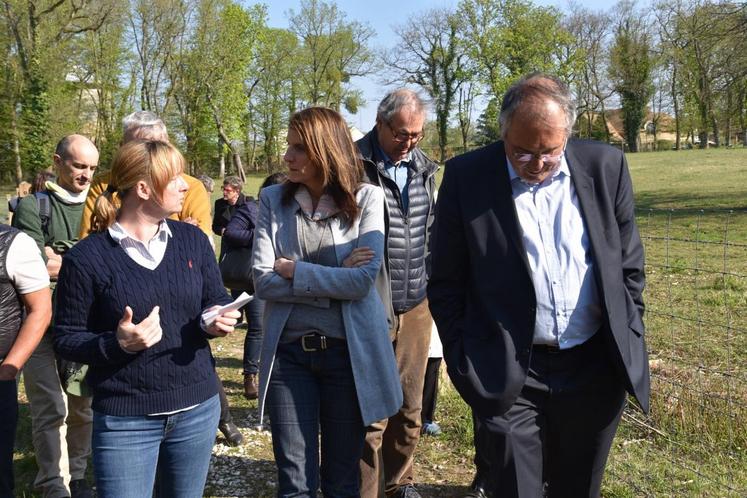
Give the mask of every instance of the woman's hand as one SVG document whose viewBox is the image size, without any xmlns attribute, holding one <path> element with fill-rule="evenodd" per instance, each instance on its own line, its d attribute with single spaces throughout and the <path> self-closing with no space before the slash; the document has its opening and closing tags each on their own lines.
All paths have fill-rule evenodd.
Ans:
<svg viewBox="0 0 747 498">
<path fill-rule="evenodd" d="M 205 331 L 212 336 L 223 337 L 233 332 L 236 323 L 241 314 L 240 310 L 230 310 L 218 316 L 213 322 L 206 326 Z M 207 312 L 220 307 L 217 305 L 206 310 Z"/>
<path fill-rule="evenodd" d="M 371 261 L 374 256 L 374 251 L 367 247 L 360 247 L 353 250 L 348 257 L 343 260 L 343 267 L 348 268 L 356 268 L 364 265 Z"/>
<path fill-rule="evenodd" d="M 295 262 L 291 260 L 281 257 L 276 260 L 272 269 L 282 277 L 286 279 L 293 279 L 295 268 Z"/>
<path fill-rule="evenodd" d="M 162 337 L 162 331 L 160 324 L 159 306 L 155 306 L 146 318 L 136 325 L 132 322 L 133 312 L 129 306 L 126 306 L 123 316 L 119 322 L 116 332 L 117 339 L 121 348 L 128 352 L 132 353 L 141 351 L 150 347 L 159 342 Z"/>
</svg>

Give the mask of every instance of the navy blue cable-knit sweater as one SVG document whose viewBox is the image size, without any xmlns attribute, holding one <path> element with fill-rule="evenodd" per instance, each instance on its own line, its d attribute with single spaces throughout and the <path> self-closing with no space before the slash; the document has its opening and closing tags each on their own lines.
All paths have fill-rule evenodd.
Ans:
<svg viewBox="0 0 747 498">
<path fill-rule="evenodd" d="M 58 281 L 55 312 L 54 341 L 56 351 L 64 358 L 90 365 L 87 381 L 93 392 L 93 408 L 97 411 L 116 416 L 133 416 L 174 411 L 201 403 L 217 393 L 217 380 L 207 335 L 199 326 L 201 311 L 213 305 L 231 302 L 221 280 L 214 254 L 204 233 L 189 224 L 167 220 L 173 236 L 169 239 L 164 257 L 157 269 L 151 270 L 136 264 L 106 232 L 93 234 L 75 245 L 64 257 Z M 138 323 L 148 316 L 155 305 L 160 306 L 160 323 L 163 333 L 161 341 L 146 350 L 133 354 L 120 349 L 115 333 L 127 304 L 133 309 L 133 323 Z"/>
</svg>

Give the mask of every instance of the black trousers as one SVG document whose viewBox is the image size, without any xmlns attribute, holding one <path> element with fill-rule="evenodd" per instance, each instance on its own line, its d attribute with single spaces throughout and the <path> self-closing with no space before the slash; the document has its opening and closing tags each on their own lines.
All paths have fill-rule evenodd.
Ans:
<svg viewBox="0 0 747 498">
<path fill-rule="evenodd" d="M 14 444 L 18 419 L 17 390 L 16 379 L 5 381 L 0 381 L 0 498 L 10 498 L 14 497 L 13 460 Z"/>
<path fill-rule="evenodd" d="M 484 489 L 490 490 L 495 487 L 493 483 L 496 476 L 492 469 L 494 465 L 491 459 L 495 458 L 494 455 L 502 451 L 496 446 L 501 444 L 501 439 L 494 441 L 491 433 L 488 429 L 485 418 L 472 411 L 473 431 L 473 440 L 475 451 L 474 463 L 476 471 L 473 483 Z"/>
<path fill-rule="evenodd" d="M 622 412 L 626 396 L 623 384 L 612 364 L 605 343 L 604 331 L 601 331 L 585 343 L 569 350 L 554 351 L 538 347 L 533 349 L 528 375 L 520 396 L 504 416 L 481 419 L 489 435 L 489 454 L 484 456 L 490 463 L 490 473 L 495 497 L 520 498 L 567 498 L 598 497 L 607 459 Z"/>
<path fill-rule="evenodd" d="M 424 383 L 421 416 L 421 423 L 423 424 L 434 421 L 438 390 L 439 372 L 442 359 L 439 357 L 429 357 L 427 362 Z"/>
</svg>

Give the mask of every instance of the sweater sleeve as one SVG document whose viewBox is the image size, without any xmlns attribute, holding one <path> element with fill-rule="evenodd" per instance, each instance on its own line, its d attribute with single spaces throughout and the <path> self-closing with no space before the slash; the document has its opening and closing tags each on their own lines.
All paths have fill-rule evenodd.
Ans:
<svg viewBox="0 0 747 498">
<path fill-rule="evenodd" d="M 217 218 L 222 215 L 221 210 L 221 199 L 217 199 L 214 204 L 213 212 L 212 225 L 212 230 L 215 235 L 221 236 L 223 235 L 221 231 L 223 227 L 222 227 Z"/>
<path fill-rule="evenodd" d="M 43 260 L 46 265 L 47 259 L 44 248 L 45 244 L 45 238 L 42 227 L 41 222 L 38 204 L 33 194 L 24 197 L 20 199 L 13 216 L 12 225 L 27 234 L 33 239 L 40 251 Z"/>
<path fill-rule="evenodd" d="M 79 231 L 79 239 L 81 240 L 89 234 L 91 227 L 91 217 L 96 199 L 107 189 L 109 181 L 109 175 L 106 173 L 97 177 L 92 183 L 87 195 L 82 215 Z"/>
<path fill-rule="evenodd" d="M 359 223 L 359 235 L 356 247 L 369 247 L 374 253 L 373 258 L 365 265 L 355 268 L 330 267 L 301 261 L 296 262 L 294 276 L 292 280 L 293 292 L 294 296 L 313 297 L 324 297 L 343 300 L 353 300 L 365 298 L 373 285 L 383 260 L 384 242 L 384 195 L 382 190 L 378 188 L 370 188 L 370 194 L 366 196 L 361 211 Z"/>
<path fill-rule="evenodd" d="M 237 209 L 225 229 L 223 236 L 224 243 L 228 243 L 233 247 L 251 247 L 254 237 L 254 232 L 257 216 L 257 204 L 253 201 L 248 201 Z"/>
<path fill-rule="evenodd" d="M 65 359 L 91 365 L 124 363 L 137 355 L 125 352 L 119 345 L 116 336 L 116 330 L 94 330 L 93 308 L 95 304 L 94 278 L 90 269 L 82 268 L 75 259 L 65 255 L 59 275 L 56 292 L 54 319 L 54 345 L 56 352 Z"/>
<path fill-rule="evenodd" d="M 212 237 L 212 219 L 210 205 L 210 198 L 203 184 L 197 179 L 188 175 L 183 175 L 189 187 L 186 194 L 182 210 L 178 219 L 183 221 L 189 217 L 197 221 L 199 227 L 208 237 Z"/>
</svg>

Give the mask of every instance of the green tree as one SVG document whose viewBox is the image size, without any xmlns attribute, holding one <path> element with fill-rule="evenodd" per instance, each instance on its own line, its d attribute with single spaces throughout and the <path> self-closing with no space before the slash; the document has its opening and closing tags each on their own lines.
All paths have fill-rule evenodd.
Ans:
<svg viewBox="0 0 747 498">
<path fill-rule="evenodd" d="M 469 77 L 467 54 L 459 35 L 462 28 L 457 14 L 447 9 L 433 9 L 412 17 L 410 21 L 394 28 L 399 40 L 395 47 L 385 58 L 386 64 L 398 74 L 404 82 L 416 84 L 425 90 L 434 103 L 440 155 L 440 161 L 444 162 L 446 155 L 448 125 L 452 110 L 460 87 Z"/>
<path fill-rule="evenodd" d="M 13 43 L 13 57 L 17 60 L 21 84 L 19 100 L 13 107 L 20 106 L 19 129 L 21 136 L 20 154 L 24 167 L 33 172 L 48 165 L 52 150 L 50 128 L 53 116 L 50 110 L 50 82 L 60 84 L 66 80 L 65 66 L 60 67 L 60 62 L 65 61 L 64 50 L 72 38 L 86 32 L 97 30 L 105 20 L 111 8 L 111 2 L 106 1 L 94 2 L 83 0 L 72 2 L 57 0 L 36 1 L 28 0 L 3 0 L 0 14 Z M 55 74 L 54 69 L 61 70 L 63 74 Z M 19 169 L 19 181 L 23 175 Z"/>
<path fill-rule="evenodd" d="M 470 49 L 470 56 L 479 69 L 482 80 L 492 97 L 500 100 L 510 84 L 521 76 L 534 71 L 540 71 L 553 73 L 569 81 L 580 61 L 571 36 L 563 27 L 561 13 L 555 8 L 534 6 L 529 0 L 461 0 L 458 9 L 459 15 L 465 24 L 464 37 Z"/>
<path fill-rule="evenodd" d="M 107 167 L 121 139 L 121 119 L 129 110 L 134 91 L 135 81 L 127 70 L 133 61 L 131 53 L 126 46 L 125 33 L 129 5 L 122 3 L 114 6 L 105 23 L 97 31 L 89 31 L 76 39 L 77 53 L 73 70 L 79 83 L 80 102 L 83 109 L 91 114 L 94 126 L 90 134 L 100 153 L 100 166 Z"/>
<path fill-rule="evenodd" d="M 217 138 L 212 143 L 217 147 L 219 159 L 223 157 L 225 148 L 229 151 L 233 167 L 237 175 L 244 179 L 245 174 L 241 157 L 241 147 L 245 133 L 248 99 L 245 88 L 257 41 L 257 34 L 264 28 L 266 12 L 263 6 L 244 7 L 231 0 L 200 0 L 195 13 L 194 27 L 190 30 L 185 48 L 169 67 L 171 85 L 169 89 L 177 106 L 188 149 L 193 154 L 205 146 L 203 133 Z M 206 130 L 207 116 L 212 120 L 212 131 Z M 196 166 L 192 158 L 192 167 Z"/>
<path fill-rule="evenodd" d="M 274 171 L 278 165 L 281 152 L 281 132 L 286 127 L 290 115 L 297 107 L 296 89 L 294 83 L 294 77 L 297 73 L 300 65 L 298 40 L 295 34 L 283 29 L 267 28 L 262 35 L 258 47 L 256 61 L 256 79 L 252 82 L 253 87 L 251 95 L 250 109 L 252 118 L 251 123 L 254 128 L 253 138 L 261 142 L 261 156 L 268 172 Z"/>
<path fill-rule="evenodd" d="M 611 22 L 610 16 L 603 12 L 598 12 L 572 5 L 570 13 L 564 20 L 564 26 L 575 42 L 581 63 L 573 79 L 573 85 L 576 95 L 579 117 L 576 125 L 579 136 L 609 142 L 610 137 L 606 121 L 606 106 L 614 91 L 607 76 L 608 60 L 608 53 L 606 49 L 609 41 Z"/>
<path fill-rule="evenodd" d="M 625 137 L 631 152 L 637 152 L 639 144 L 639 134 L 646 112 L 646 106 L 653 94 L 652 73 L 654 66 L 654 59 L 650 50 L 652 37 L 649 28 L 641 17 L 639 13 L 635 12 L 630 4 L 623 4 L 623 10 L 622 15 L 615 29 L 614 41 L 610 53 L 610 62 L 609 73 L 616 91 L 620 97 Z"/>
<path fill-rule="evenodd" d="M 185 39 L 193 6 L 185 0 L 131 0 L 129 12 L 130 41 L 135 50 L 137 65 L 139 109 L 150 110 L 162 116 L 169 111 L 171 85 L 169 79 L 168 70 Z"/>
<path fill-rule="evenodd" d="M 494 97 L 489 100 L 487 105 L 481 114 L 478 119 L 476 130 L 476 141 L 477 145 L 487 145 L 501 138 L 499 123 L 500 105 L 499 100 Z"/>
<path fill-rule="evenodd" d="M 350 112 L 356 112 L 361 100 L 361 93 L 350 87 L 351 78 L 369 75 L 373 70 L 373 55 L 367 44 L 374 34 L 373 28 L 356 21 L 347 21 L 345 13 L 339 10 L 336 3 L 319 0 L 301 0 L 301 9 L 296 13 L 292 8 L 289 12 L 290 29 L 298 38 L 301 44 L 300 60 L 303 65 L 298 75 L 301 85 L 302 99 L 309 105 L 322 105 L 338 110 L 344 107 Z"/>
</svg>

